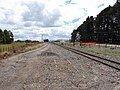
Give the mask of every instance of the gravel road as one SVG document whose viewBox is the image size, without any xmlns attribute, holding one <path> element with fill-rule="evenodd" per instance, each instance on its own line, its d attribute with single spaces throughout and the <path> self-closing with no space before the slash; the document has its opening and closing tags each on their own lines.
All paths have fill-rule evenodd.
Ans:
<svg viewBox="0 0 120 90">
<path fill-rule="evenodd" d="M 120 90 L 120 71 L 118 71 L 106 66 L 90 60 L 86 58 L 73 53 L 62 48 L 58 46 L 51 44 L 47 44 L 46 47 L 38 49 L 35 51 L 22 54 L 15 56 L 5 60 L 2 60 L 0 63 L 0 90 Z"/>
</svg>

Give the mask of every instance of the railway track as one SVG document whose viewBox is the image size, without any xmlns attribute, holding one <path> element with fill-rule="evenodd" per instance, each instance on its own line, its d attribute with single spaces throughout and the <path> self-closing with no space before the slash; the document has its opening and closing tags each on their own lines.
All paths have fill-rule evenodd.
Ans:
<svg viewBox="0 0 120 90">
<path fill-rule="evenodd" d="M 59 46 L 65 49 L 75 53 L 79 55 L 83 56 L 89 59 L 103 64 L 119 71 L 120 71 L 120 62 L 117 62 L 113 60 L 108 59 L 95 55 L 82 51 L 77 49 L 66 46 L 54 43 L 52 43 Z"/>
</svg>

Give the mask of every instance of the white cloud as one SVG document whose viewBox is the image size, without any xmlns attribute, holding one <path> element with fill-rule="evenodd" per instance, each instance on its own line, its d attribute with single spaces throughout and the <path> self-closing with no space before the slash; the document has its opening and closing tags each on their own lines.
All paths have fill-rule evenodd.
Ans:
<svg viewBox="0 0 120 90">
<path fill-rule="evenodd" d="M 0 0 L 0 28 L 4 29 L 8 29 L 13 31 L 16 40 L 17 39 L 34 39 L 41 40 L 41 34 L 44 34 L 44 38 L 57 39 L 64 38 L 70 38 L 70 35 L 73 29 L 78 27 L 86 18 L 87 16 L 91 16 L 91 15 L 95 16 L 102 10 L 106 7 L 110 5 L 112 5 L 117 1 L 115 0 Z"/>
</svg>

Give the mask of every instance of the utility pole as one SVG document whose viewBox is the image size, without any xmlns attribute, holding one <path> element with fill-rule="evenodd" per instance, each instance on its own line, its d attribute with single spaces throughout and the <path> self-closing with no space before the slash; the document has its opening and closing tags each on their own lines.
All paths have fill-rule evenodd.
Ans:
<svg viewBox="0 0 120 90">
<path fill-rule="evenodd" d="M 44 41 L 44 36 L 48 34 L 41 34 L 41 41 Z"/>
<path fill-rule="evenodd" d="M 41 40 L 43 41 L 43 33 L 41 36 Z"/>
</svg>

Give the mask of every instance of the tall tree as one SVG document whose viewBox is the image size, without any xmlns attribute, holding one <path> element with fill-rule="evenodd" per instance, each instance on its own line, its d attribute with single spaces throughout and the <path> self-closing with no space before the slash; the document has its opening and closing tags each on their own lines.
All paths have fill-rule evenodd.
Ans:
<svg viewBox="0 0 120 90">
<path fill-rule="evenodd" d="M 87 17 L 86 21 L 82 22 L 84 23 L 78 27 L 77 30 L 79 33 L 81 37 L 80 39 L 82 39 L 79 41 L 87 42 L 91 41 L 95 41 L 94 36 L 95 36 L 94 33 L 94 20 L 93 16 L 89 16 L 91 17 Z"/>
<path fill-rule="evenodd" d="M 71 39 L 72 37 L 74 41 L 77 39 L 73 37 L 77 35 L 74 33 L 79 33 L 80 37 L 81 35 L 80 41 L 87 42 L 96 41 L 98 43 L 109 43 L 120 44 L 120 0 L 118 0 L 114 6 L 113 7 L 109 6 L 103 10 L 98 14 L 96 18 L 95 18 L 92 16 L 88 17 L 90 16 L 87 17 L 86 21 L 82 22 L 84 23 L 80 25 L 77 29 L 78 30 L 74 30 L 72 34 L 72 35 Z"/>
<path fill-rule="evenodd" d="M 10 37 L 9 33 L 5 28 L 4 33 L 4 43 L 6 44 L 10 44 Z"/>
<path fill-rule="evenodd" d="M 0 43 L 2 43 L 3 39 L 3 33 L 1 29 L 0 30 Z"/>
<path fill-rule="evenodd" d="M 75 42 L 77 33 L 77 30 L 75 28 L 71 34 L 71 41 L 74 42 Z"/>
<path fill-rule="evenodd" d="M 13 33 L 11 31 L 7 31 L 6 28 L 3 32 L 2 29 L 0 29 L 0 43 L 4 44 L 8 44 L 13 43 L 14 39 Z"/>
<path fill-rule="evenodd" d="M 10 39 L 10 43 L 13 43 L 14 39 L 13 33 L 11 31 L 7 31 L 9 32 Z"/>
</svg>

